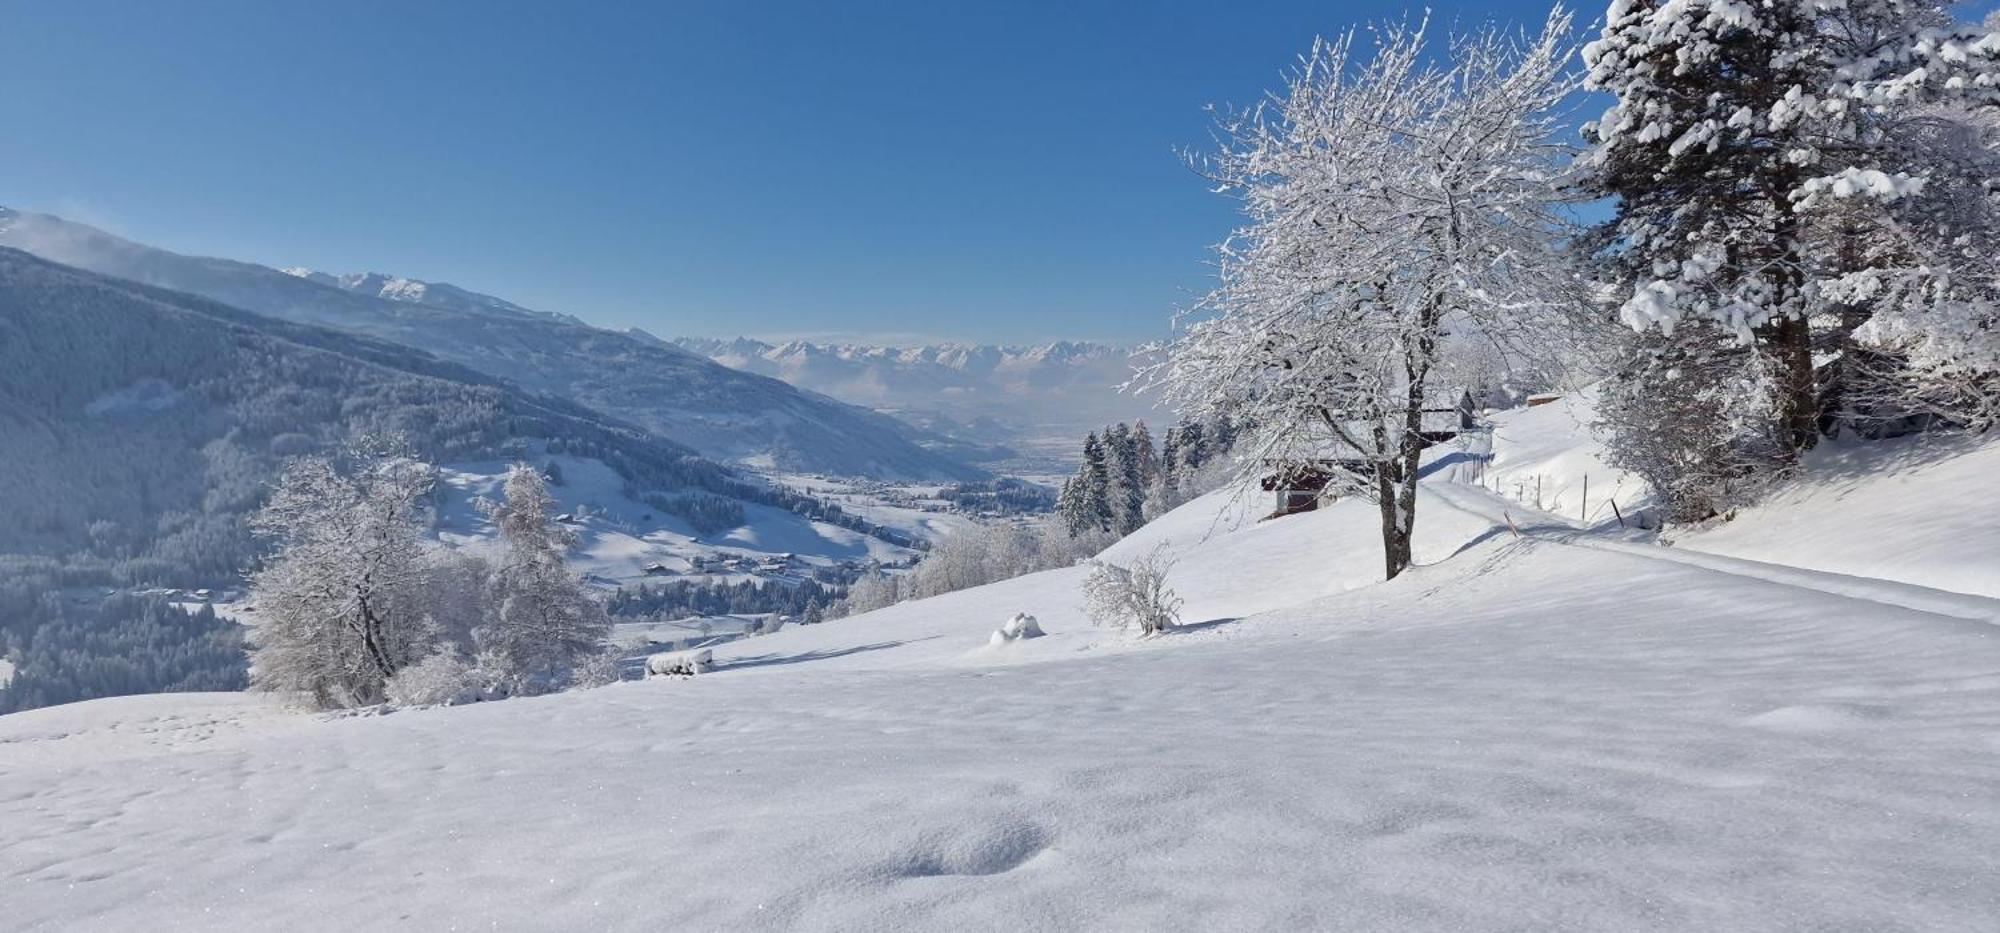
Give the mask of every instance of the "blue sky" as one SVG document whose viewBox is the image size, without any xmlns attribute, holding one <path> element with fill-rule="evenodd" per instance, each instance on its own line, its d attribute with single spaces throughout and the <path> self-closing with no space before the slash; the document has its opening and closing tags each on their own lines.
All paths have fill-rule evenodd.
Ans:
<svg viewBox="0 0 2000 933">
<path fill-rule="evenodd" d="M 853 335 L 1028 342 L 1057 338 L 1143 339 L 1164 334 L 1172 309 L 1205 283 L 1208 246 L 1228 231 L 1233 209 L 1179 163 L 1176 151 L 1208 143 L 1206 104 L 1249 100 L 1271 85 L 1314 35 L 1404 14 L 1405 3 L 738 3 L 614 4 L 186 2 L 0 2 L 9 42 L 0 89 L 0 204 L 56 212 L 175 250 L 338 271 L 378 270 L 453 282 L 610 326 L 640 325 L 661 334 Z M 1438 18 L 1539 20 L 1538 3 L 1437 4 Z"/>
</svg>

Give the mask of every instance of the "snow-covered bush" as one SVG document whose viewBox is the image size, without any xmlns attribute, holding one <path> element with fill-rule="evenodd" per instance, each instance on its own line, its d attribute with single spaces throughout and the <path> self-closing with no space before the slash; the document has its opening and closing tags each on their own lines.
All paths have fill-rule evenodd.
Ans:
<svg viewBox="0 0 2000 933">
<path fill-rule="evenodd" d="M 1668 522 L 1695 522 L 1753 501 L 1765 486 L 1782 476 L 1783 442 L 1771 433 L 1777 422 L 1770 410 L 1774 398 L 1764 357 L 1700 322 L 1691 322 L 1676 336 L 1644 335 L 1634 341 L 1627 363 L 1605 381 L 1598 409 L 1599 424 L 1607 440 L 1607 463 L 1640 477 L 1659 499 Z"/>
<path fill-rule="evenodd" d="M 486 682 L 483 673 L 448 650 L 443 650 L 400 670 L 386 682 L 385 699 L 394 706 L 414 706 L 447 705 L 474 701 L 484 698 Z"/>
<path fill-rule="evenodd" d="M 1144 635 L 1157 634 L 1177 624 L 1181 599 L 1165 583 L 1170 564 L 1162 558 L 1162 548 L 1156 548 L 1127 567 L 1101 561 L 1095 562 L 1083 583 L 1086 611 L 1094 624 L 1115 628 L 1137 627 Z"/>
<path fill-rule="evenodd" d="M 615 647 L 583 655 L 577 659 L 572 668 L 571 682 L 575 687 L 592 688 L 617 682 L 623 679 L 622 666 L 626 652 Z"/>
<path fill-rule="evenodd" d="M 835 618 L 875 611 L 895 604 L 902 599 L 902 576 L 877 571 L 865 573 L 849 587 L 844 597 L 834 603 L 831 613 Z"/>
</svg>

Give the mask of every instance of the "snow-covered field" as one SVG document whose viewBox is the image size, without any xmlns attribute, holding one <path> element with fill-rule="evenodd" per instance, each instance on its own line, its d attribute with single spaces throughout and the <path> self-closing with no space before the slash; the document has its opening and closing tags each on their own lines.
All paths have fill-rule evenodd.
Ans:
<svg viewBox="0 0 2000 933">
<path fill-rule="evenodd" d="M 716 672 L 503 703 L 334 718 L 285 711 L 249 695 L 170 695 L 97 701 L 0 717 L 0 911 L 16 929 L 449 928 L 1991 930 L 2000 902 L 2000 610 L 1988 537 L 2000 526 L 1987 445 L 1943 462 L 1800 488 L 1828 517 L 1805 531 L 1950 514 L 1931 536 L 1883 534 L 1797 545 L 1776 504 L 1665 548 L 1502 499 L 1451 468 L 1432 472 L 1418 516 L 1418 569 L 1381 586 L 1372 508 L 1358 502 L 1262 523 L 1263 496 L 1210 495 L 1151 525 L 1109 552 L 1122 560 L 1162 545 L 1186 604 L 1182 629 L 1150 641 L 1089 627 L 1070 568 L 718 647 Z M 989 646 L 990 632 L 1018 610 L 1036 614 L 1047 637 Z M 1511 452 L 1505 429 L 1495 432 L 1495 465 L 1579 462 L 1574 451 Z"/>
<path fill-rule="evenodd" d="M 688 558 L 750 557 L 794 554 L 801 565 L 826 566 L 837 563 L 898 562 L 916 552 L 847 528 L 812 520 L 775 507 L 744 503 L 744 524 L 703 534 L 684 520 L 625 496 L 623 479 L 600 461 L 575 456 L 535 456 L 535 463 L 553 462 L 561 469 L 562 482 L 549 488 L 571 520 L 565 524 L 578 536 L 575 566 L 597 582 L 626 584 L 649 580 L 646 568 L 657 563 L 673 572 L 667 579 L 733 583 L 750 577 L 744 573 L 698 573 L 689 565 Z M 436 536 L 447 543 L 477 551 L 496 545 L 496 532 L 477 506 L 478 499 L 499 499 L 508 463 L 489 461 L 446 464 Z"/>
<path fill-rule="evenodd" d="M 948 502 L 935 498 L 943 487 L 936 484 L 890 483 L 807 474 L 769 473 L 769 477 L 779 484 L 836 504 L 843 510 L 875 524 L 925 541 L 936 542 L 979 524 L 974 517 L 952 510 Z"/>
</svg>

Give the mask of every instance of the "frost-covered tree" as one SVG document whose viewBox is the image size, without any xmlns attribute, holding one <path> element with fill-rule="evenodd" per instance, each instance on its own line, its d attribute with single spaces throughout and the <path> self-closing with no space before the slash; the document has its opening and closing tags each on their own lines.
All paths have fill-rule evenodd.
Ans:
<svg viewBox="0 0 2000 933">
<path fill-rule="evenodd" d="M 565 557 L 574 542 L 573 534 L 553 519 L 558 508 L 540 473 L 524 463 L 511 467 L 504 483 L 504 501 L 482 503 L 499 531 L 504 550 L 491 577 L 490 617 L 473 632 L 481 667 L 511 693 L 533 693 L 566 685 L 577 662 L 599 651 L 610 626 L 604 609 L 588 592 L 579 575 L 566 566 Z"/>
<path fill-rule="evenodd" d="M 259 609 L 252 637 L 252 685 L 259 689 L 304 693 L 322 707 L 366 705 L 382 701 L 386 684 L 400 669 L 432 653 L 437 634 L 432 620 L 418 610 L 416 591 L 427 570 L 427 551 L 421 539 L 436 472 L 393 440 L 365 438 L 350 445 L 339 457 L 306 457 L 291 463 L 252 526 L 275 541 L 275 552 L 250 578 L 251 597 Z"/>
<path fill-rule="evenodd" d="M 1059 505 L 1059 512 L 1066 526 L 1074 536 L 1112 529 L 1117 525 L 1113 506 L 1110 456 L 1095 431 L 1087 436 L 1083 448 L 1083 461 L 1063 504 Z"/>
<path fill-rule="evenodd" d="M 1674 350 L 1718 354 L 1696 346 L 1712 328 L 1759 353 L 1773 398 L 1744 400 L 1773 417 L 1779 464 L 1794 460 L 1851 401 L 1849 391 L 1868 376 L 1945 346 L 1937 371 L 1959 373 L 1982 356 L 1975 346 L 1992 332 L 1991 146 L 1966 145 L 1961 121 L 1938 107 L 1995 103 L 1995 60 L 2000 41 L 1952 22 L 1941 3 L 1898 0 L 1772 0 L 1754 5 L 1724 0 L 1618 0 L 1609 9 L 1601 36 L 1585 49 L 1589 86 L 1615 98 L 1609 110 L 1586 128 L 1603 191 L 1618 198 L 1618 216 L 1600 236 L 1626 290 L 1620 317 L 1635 329 L 1658 328 L 1673 342 L 1677 326 L 1696 318 L 1708 325 Z M 1672 368 L 1638 363 L 1625 372 L 1667 374 Z"/>
<path fill-rule="evenodd" d="M 1424 25 L 1386 27 L 1372 49 L 1356 47 L 1354 37 L 1316 43 L 1279 96 L 1220 121 L 1221 152 L 1199 165 L 1220 189 L 1240 198 L 1248 222 L 1220 247 L 1220 285 L 1183 318 L 1184 333 L 1142 377 L 1183 411 L 1199 417 L 1247 415 L 1246 467 L 1336 458 L 1362 464 L 1354 488 L 1379 502 L 1387 577 L 1410 564 L 1422 427 L 1442 338 L 1456 326 L 1475 326 L 1495 340 L 1511 339 L 1526 321 L 1573 302 L 1574 279 L 1560 244 L 1566 180 L 1560 104 L 1576 83 L 1566 72 L 1570 16 L 1557 8 L 1536 34 L 1522 36 L 1491 27 L 1452 41 L 1445 56 L 1432 56 Z"/>
<path fill-rule="evenodd" d="M 1158 482 L 1161 469 L 1161 456 L 1155 445 L 1149 428 L 1143 420 L 1135 423 L 1132 429 L 1132 437 L 1140 481 L 1143 486 L 1150 487 Z"/>
<path fill-rule="evenodd" d="M 869 612 L 896 604 L 904 598 L 901 585 L 902 577 L 876 569 L 864 572 L 848 589 L 846 595 L 834 606 L 834 614 L 841 617 Z"/>
<path fill-rule="evenodd" d="M 1791 448 L 1808 447 L 1815 436 L 1810 341 L 1804 320 L 1799 221 L 1789 197 L 1811 174 L 1794 153 L 1805 146 L 1788 94 L 1816 85 L 1813 16 L 1808 3 L 1783 0 L 1767 4 L 1618 0 L 1609 12 L 1601 37 L 1584 49 L 1589 88 L 1614 95 L 1614 104 L 1584 132 L 1596 145 L 1591 157 L 1605 191 L 1620 199 L 1616 230 L 1634 279 L 1620 318 L 1637 328 L 1655 324 L 1669 335 L 1682 317 L 1693 312 L 1711 319 L 1746 345 L 1757 340 L 1777 376 L 1779 422 Z"/>
<path fill-rule="evenodd" d="M 1107 494 L 1112 520 L 1111 529 L 1121 536 L 1129 534 L 1145 524 L 1144 506 L 1147 487 L 1145 461 L 1151 457 L 1150 440 L 1146 441 L 1148 449 L 1142 454 L 1139 446 L 1141 438 L 1126 424 L 1120 423 L 1106 431 L 1108 485 Z"/>
<path fill-rule="evenodd" d="M 1055 508 L 1055 517 L 1071 535 L 1079 533 L 1088 525 L 1082 492 L 1082 486 L 1074 476 L 1063 479 L 1058 495 Z"/>
</svg>

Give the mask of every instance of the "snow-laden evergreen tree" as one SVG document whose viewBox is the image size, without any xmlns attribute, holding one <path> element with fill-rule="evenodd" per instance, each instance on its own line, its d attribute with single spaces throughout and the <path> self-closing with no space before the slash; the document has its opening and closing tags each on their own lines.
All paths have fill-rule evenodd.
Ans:
<svg viewBox="0 0 2000 933">
<path fill-rule="evenodd" d="M 435 483 L 435 468 L 410 456 L 398 441 L 364 437 L 337 457 L 307 457 L 291 463 L 252 526 L 275 541 L 275 551 L 250 578 L 251 597 L 259 610 L 252 637 L 252 685 L 258 689 L 303 693 L 323 708 L 381 703 L 386 683 L 401 669 L 434 652 L 435 624 L 418 610 L 417 588 L 427 572 L 428 554 L 422 541 L 428 497 Z"/>
<path fill-rule="evenodd" d="M 1079 477 L 1082 488 L 1079 495 L 1084 529 L 1092 531 L 1108 531 L 1116 528 L 1117 520 L 1112 498 L 1109 456 L 1095 431 L 1086 437 L 1083 452 L 1084 458 Z"/>
<path fill-rule="evenodd" d="M 1107 469 L 1109 482 L 1108 495 L 1113 521 L 1111 529 L 1121 536 L 1129 534 L 1145 524 L 1146 472 L 1144 461 L 1148 457 L 1140 451 L 1139 438 L 1127 424 L 1120 423 L 1105 431 L 1105 447 L 1108 459 Z"/>
<path fill-rule="evenodd" d="M 1183 320 L 1185 332 L 1142 378 L 1163 388 L 1176 407 L 1193 416 L 1247 415 L 1247 469 L 1336 458 L 1360 465 L 1352 488 L 1379 502 L 1387 577 L 1410 565 L 1423 420 L 1442 337 L 1462 322 L 1499 341 L 1518 333 L 1522 321 L 1573 302 L 1574 279 L 1560 241 L 1566 180 L 1560 104 L 1576 83 L 1567 73 L 1570 16 L 1559 9 L 1531 36 L 1490 28 L 1453 40 L 1445 55 L 1431 55 L 1423 25 L 1384 28 L 1373 49 L 1357 48 L 1353 37 L 1317 42 L 1280 96 L 1221 122 L 1222 151 L 1202 166 L 1219 188 L 1240 198 L 1248 222 L 1220 247 L 1220 285 Z"/>
<path fill-rule="evenodd" d="M 491 616 L 473 632 L 481 667 L 510 693 L 536 693 L 568 684 L 573 665 L 598 651 L 610 628 L 603 607 L 588 593 L 579 574 L 568 568 L 565 558 L 574 541 L 573 533 L 554 520 L 556 505 L 540 472 L 523 463 L 509 469 L 504 486 L 504 501 L 483 503 L 499 530 L 504 549 L 492 575 Z"/>
<path fill-rule="evenodd" d="M 1993 331 L 1990 221 L 1990 148 L 1962 145 L 1964 135 L 1938 105 L 1994 102 L 1996 39 L 1952 23 L 1941 4 L 1900 0 L 1772 0 L 1754 5 L 1723 0 L 1618 0 L 1609 9 L 1601 37 L 1585 49 L 1589 87 L 1614 96 L 1612 108 L 1586 128 L 1603 191 L 1619 198 L 1619 215 L 1600 236 L 1627 289 L 1619 314 L 1633 329 L 1659 328 L 1677 351 L 1722 364 L 1729 351 L 1699 344 L 1714 333 L 1759 353 L 1774 398 L 1745 402 L 1770 412 L 1780 465 L 1813 444 L 1831 413 L 1819 394 L 1826 385 L 1834 408 L 1846 406 L 1845 390 L 1883 359 L 1856 349 L 1866 340 L 1905 360 L 1922 353 L 1922 333 L 1944 332 L 1977 338 Z M 1711 324 L 1675 341 L 1676 327 L 1692 317 Z M 1624 368 L 1627 373 L 1673 371 L 1640 361 Z M 1834 363 L 1817 375 L 1815 356 Z M 1976 359 L 1977 351 L 1940 354 Z"/>
<path fill-rule="evenodd" d="M 1141 483 L 1149 488 L 1158 481 L 1161 470 L 1161 456 L 1154 443 L 1150 430 L 1142 419 L 1135 423 L 1132 429 L 1132 441 Z"/>
<path fill-rule="evenodd" d="M 1056 519 L 1070 535 L 1080 534 L 1089 525 L 1082 495 L 1082 487 L 1077 477 L 1066 477 L 1061 484 L 1055 508 Z"/>
<path fill-rule="evenodd" d="M 1159 459 L 1160 485 L 1170 487 L 1176 485 L 1182 469 L 1182 427 L 1181 422 L 1168 426 L 1162 437 Z"/>
</svg>

